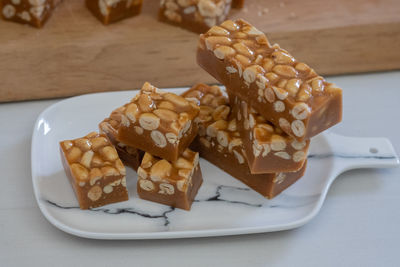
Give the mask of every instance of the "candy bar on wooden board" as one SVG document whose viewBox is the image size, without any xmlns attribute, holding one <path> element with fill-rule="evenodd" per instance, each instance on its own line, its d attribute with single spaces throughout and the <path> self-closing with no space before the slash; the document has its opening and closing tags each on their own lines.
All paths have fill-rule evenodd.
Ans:
<svg viewBox="0 0 400 267">
<path fill-rule="evenodd" d="M 188 30 L 199 33 L 204 33 L 213 26 L 219 24 L 224 21 L 231 8 L 231 0 L 161 0 L 159 14 L 159 19 L 164 22 L 187 29 Z"/>
<path fill-rule="evenodd" d="M 86 4 L 87 8 L 91 11 L 94 16 L 100 20 L 103 24 L 107 25 L 114 22 L 118 21 L 140 14 L 142 8 L 142 4 L 143 0 L 86 0 Z"/>
</svg>

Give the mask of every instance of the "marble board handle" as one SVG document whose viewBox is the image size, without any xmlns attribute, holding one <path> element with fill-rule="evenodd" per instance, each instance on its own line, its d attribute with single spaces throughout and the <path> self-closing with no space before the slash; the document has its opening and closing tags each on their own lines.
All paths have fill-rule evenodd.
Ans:
<svg viewBox="0 0 400 267">
<path fill-rule="evenodd" d="M 330 133 L 326 135 L 327 141 L 332 145 L 331 148 L 333 153 L 333 157 L 335 157 L 335 169 L 338 170 L 338 174 L 342 173 L 348 170 L 363 168 L 387 168 L 399 166 L 399 159 L 389 139 L 385 138 L 375 138 L 353 137 L 349 137 Z"/>
</svg>

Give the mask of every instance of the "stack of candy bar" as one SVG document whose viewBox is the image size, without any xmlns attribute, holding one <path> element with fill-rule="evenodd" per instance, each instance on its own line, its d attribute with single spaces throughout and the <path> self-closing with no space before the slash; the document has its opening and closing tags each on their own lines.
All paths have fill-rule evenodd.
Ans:
<svg viewBox="0 0 400 267">
<path fill-rule="evenodd" d="M 128 103 L 116 109 L 99 124 L 100 134 L 92 133 L 82 138 L 60 142 L 63 164 L 82 209 L 92 208 L 128 199 L 124 164 L 136 170 L 138 175 L 137 188 L 139 198 L 183 209 L 189 210 L 203 180 L 199 162 L 199 155 L 228 173 L 266 198 L 272 198 L 276 196 L 303 176 L 307 165 L 307 155 L 311 137 L 340 122 L 342 115 L 342 90 L 327 82 L 306 64 L 299 62 L 277 45 L 270 45 L 265 35 L 243 20 L 223 22 L 220 26 L 214 26 L 206 34 L 201 34 L 197 54 L 198 64 L 227 87 L 225 93 L 217 86 L 198 84 L 179 95 L 161 90 L 148 83 L 144 84 L 139 93 Z"/>
<path fill-rule="evenodd" d="M 244 4 L 244 0 L 160 0 L 159 16 L 159 20 L 198 33 L 204 33 L 213 26 L 219 24 L 225 20 L 231 8 L 242 8 Z M 1 16 L 6 20 L 24 24 L 28 24 L 41 29 L 56 7 L 62 0 L 0 0 L 0 6 Z M 85 0 L 86 8 L 100 21 L 106 25 L 140 14 L 142 9 L 143 0 Z"/>
<path fill-rule="evenodd" d="M 102 23 L 106 25 L 140 14 L 142 7 L 143 0 L 85 0 L 86 6 L 92 13 L 95 17 L 99 19 Z"/>
<path fill-rule="evenodd" d="M 25 24 L 28 24 L 35 27 L 40 28 L 42 27 L 51 15 L 53 11 L 62 0 L 0 0 L 0 6 L 1 14 L 4 20 Z"/>
<path fill-rule="evenodd" d="M 146 82 L 141 90 L 132 101 L 119 109 L 121 122 L 115 138 L 127 148 L 136 149 L 145 153 L 138 170 L 138 193 L 141 198 L 165 204 L 179 208 L 189 210 L 196 194 L 202 182 L 202 177 L 199 162 L 199 154 L 187 148 L 197 135 L 197 125 L 193 123 L 199 112 L 198 106 L 175 94 L 162 91 Z"/>
<path fill-rule="evenodd" d="M 184 28 L 197 33 L 205 33 L 209 28 L 222 22 L 226 19 L 231 7 L 231 0 L 161 0 L 159 15 L 159 19 L 164 22 Z"/>
<path fill-rule="evenodd" d="M 236 8 L 242 8 L 244 4 L 244 0 L 170 0 L 161 0 L 160 3 L 159 16 L 159 20 L 197 33 L 204 33 L 212 27 L 221 23 L 225 20 L 230 11 L 231 7 Z"/>
<path fill-rule="evenodd" d="M 228 20 L 217 26 L 212 27 L 207 33 L 201 34 L 197 52 L 197 63 L 225 86 L 229 96 L 230 110 L 227 105 L 212 108 L 225 110 L 226 117 L 220 119 L 208 114 L 210 120 L 201 123 L 199 136 L 195 145 L 202 156 L 270 199 L 301 177 L 305 170 L 308 147 L 311 138 L 341 121 L 342 115 L 342 90 L 327 82 L 306 64 L 299 62 L 288 52 L 276 45 L 270 45 L 265 35 L 250 24 L 242 20 L 232 21 Z M 197 98 L 201 106 L 201 115 L 212 111 L 207 103 L 214 91 L 203 85 L 186 93 L 184 97 Z M 282 185 L 278 190 L 269 184 L 268 191 L 258 181 L 260 175 L 273 175 L 269 178 Z M 245 164 L 248 169 L 241 171 L 235 169 L 238 165 L 229 165 L 228 157 L 235 157 L 239 163 Z M 222 155 L 213 154 L 215 147 Z"/>
</svg>

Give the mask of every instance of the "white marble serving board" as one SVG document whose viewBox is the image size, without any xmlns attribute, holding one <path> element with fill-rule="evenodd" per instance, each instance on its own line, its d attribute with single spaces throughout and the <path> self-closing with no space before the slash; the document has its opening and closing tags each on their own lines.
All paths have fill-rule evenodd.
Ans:
<svg viewBox="0 0 400 267">
<path fill-rule="evenodd" d="M 331 184 L 338 175 L 346 170 L 358 168 L 377 168 L 398 166 L 399 160 L 390 142 L 384 138 L 351 138 L 328 133 L 322 134 L 312 139 L 305 176 L 274 199 L 268 200 L 203 159 L 200 160 L 204 180 L 190 212 L 139 199 L 136 190 L 136 173 L 129 169 L 127 175 L 127 184 L 130 200 L 90 210 L 80 210 L 72 188 L 63 169 L 59 153 L 58 143 L 60 140 L 77 138 L 97 129 L 97 125 L 115 108 L 125 103 L 135 95 L 138 91 L 125 91 L 78 96 L 58 102 L 45 110 L 38 118 L 33 132 L 31 157 L 33 186 L 37 202 L 44 216 L 55 226 L 64 231 L 77 236 L 99 239 L 147 239 L 178 238 L 233 235 L 276 231 L 294 228 L 305 224 L 317 214 L 321 207 Z M 165 89 L 179 94 L 188 88 Z"/>
</svg>

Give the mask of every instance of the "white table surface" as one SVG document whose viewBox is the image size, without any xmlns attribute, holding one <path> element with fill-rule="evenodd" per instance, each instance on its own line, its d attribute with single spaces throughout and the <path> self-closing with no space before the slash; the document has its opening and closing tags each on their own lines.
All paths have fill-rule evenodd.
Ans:
<svg viewBox="0 0 400 267">
<path fill-rule="evenodd" d="M 60 100 L 46 100 L 4 104 L 0 104 L 0 119 L 2 126 L 0 133 L 0 266 L 203 266 L 400 266 L 400 168 L 380 170 L 374 169 L 350 171 L 341 175 L 333 184 L 321 211 L 311 222 L 300 228 L 281 232 L 227 237 L 171 240 L 117 241 L 105 241 L 84 239 L 67 234 L 55 228 L 42 216 L 34 198 L 31 179 L 30 162 L 30 149 L 33 126 L 36 118 L 43 109 Z M 376 137 L 381 136 L 388 137 L 394 145 L 396 152 L 400 153 L 400 71 L 386 73 L 332 77 L 328 79 L 344 88 L 344 119 L 342 123 L 334 127 L 333 132 L 350 136 Z"/>
</svg>

